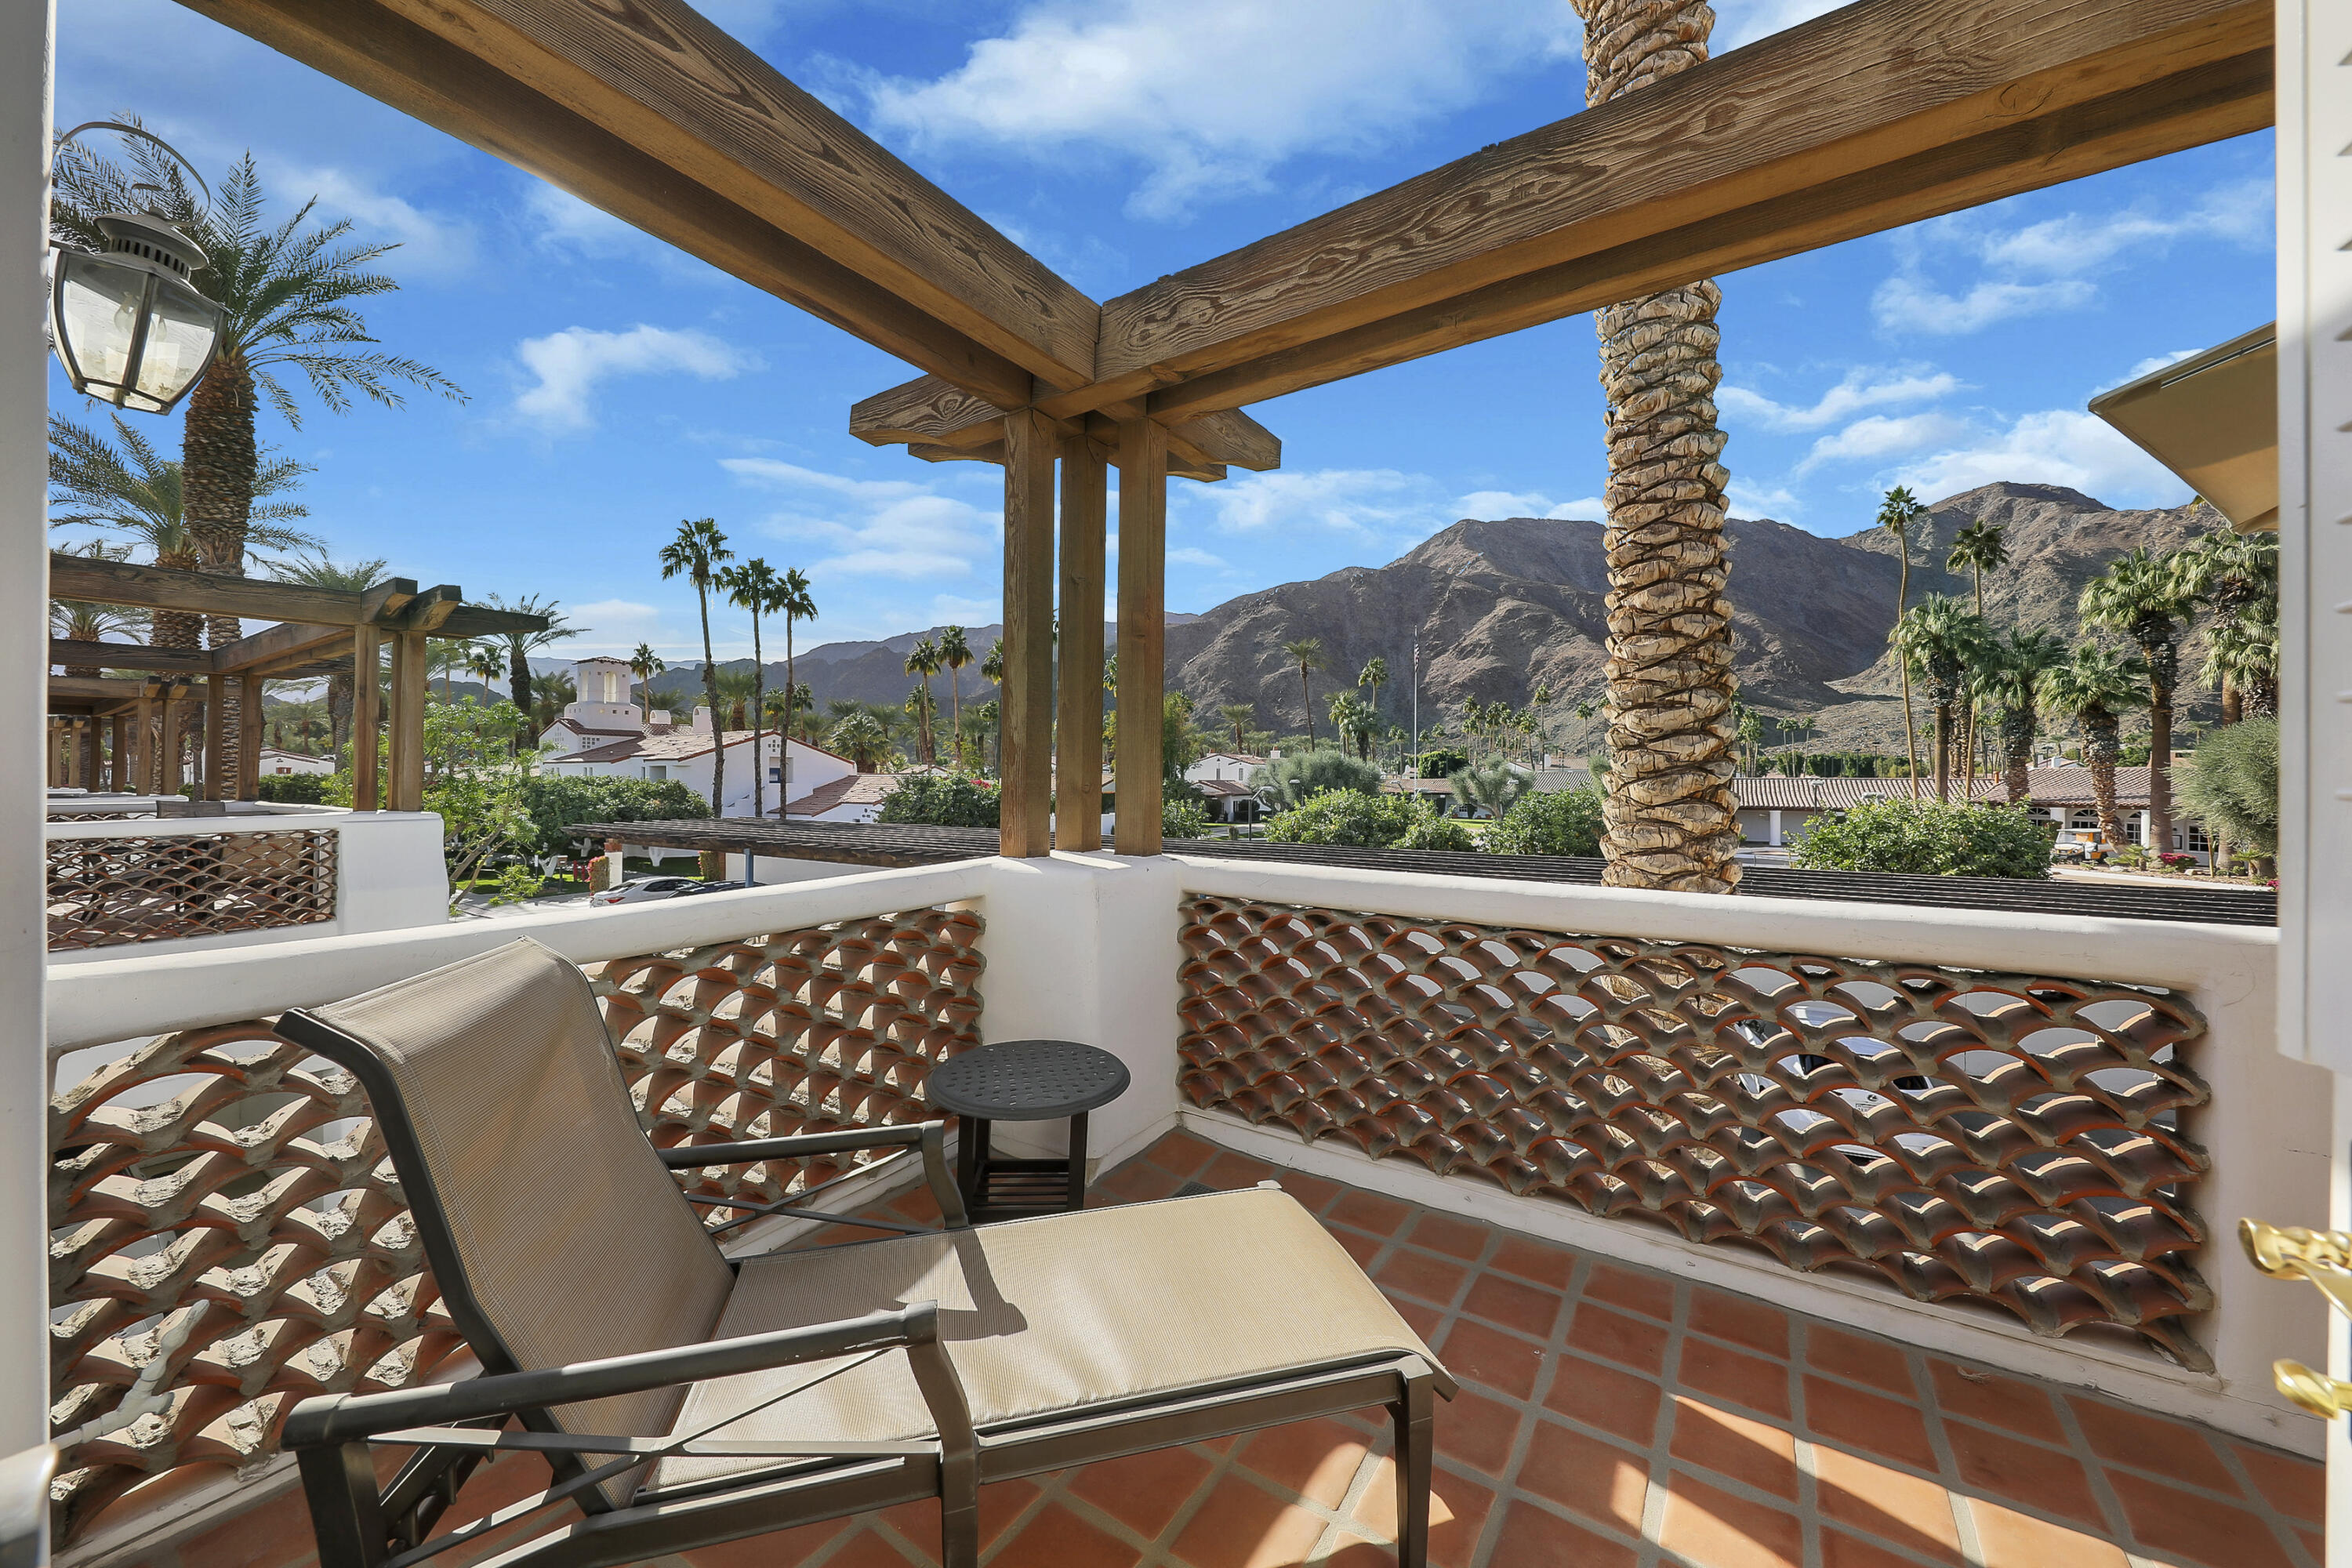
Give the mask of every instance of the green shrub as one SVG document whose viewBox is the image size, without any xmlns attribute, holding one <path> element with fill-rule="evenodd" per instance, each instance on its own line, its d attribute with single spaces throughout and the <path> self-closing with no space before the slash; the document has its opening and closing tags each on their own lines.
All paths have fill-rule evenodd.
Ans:
<svg viewBox="0 0 2352 1568">
<path fill-rule="evenodd" d="M 1571 790 L 1526 795 L 1510 807 L 1486 833 L 1482 847 L 1489 853 L 1591 857 L 1600 854 L 1603 802 L 1599 791 L 1588 786 Z"/>
<path fill-rule="evenodd" d="M 2276 854 L 2279 827 L 2279 727 L 2275 718 L 2255 718 L 2215 730 L 2200 740 L 2188 763 L 2171 771 L 2179 805 L 2225 838 L 2230 848 L 2266 858 Z"/>
<path fill-rule="evenodd" d="M 2044 879 L 2050 876 L 2050 852 L 2055 830 L 2051 824 L 2035 821 L 2025 807 L 1952 805 L 1885 798 L 1864 803 L 1837 816 L 1818 815 L 1810 823 L 1791 858 L 1793 866 L 1811 869 Z"/>
<path fill-rule="evenodd" d="M 1253 789 L 1269 790 L 1280 808 L 1296 808 L 1320 794 L 1333 790 L 1346 790 L 1370 795 L 1378 792 L 1381 776 L 1376 766 L 1336 750 L 1322 749 L 1287 754 L 1255 771 L 1249 781 Z"/>
<path fill-rule="evenodd" d="M 1162 838 L 1169 841 L 1206 837 L 1212 830 L 1212 821 L 1205 808 L 1199 801 L 1178 798 L 1172 795 L 1163 799 L 1162 816 Z"/>
<path fill-rule="evenodd" d="M 1265 837 L 1271 841 L 1364 847 L 1399 847 L 1416 827 L 1439 820 L 1431 806 L 1406 795 L 1373 795 L 1343 788 L 1324 789 L 1302 803 L 1270 818 Z"/>
<path fill-rule="evenodd" d="M 1411 760 L 1418 769 L 1418 776 L 1428 778 L 1450 778 L 1454 773 L 1468 767 L 1470 761 L 1468 751 L 1459 748 L 1440 748 L 1424 752 Z"/>
<path fill-rule="evenodd" d="M 1394 847 L 1404 849 L 1474 852 L 1478 848 L 1477 841 L 1459 821 L 1431 811 L 1407 831 Z"/>
<path fill-rule="evenodd" d="M 680 780 L 656 781 L 612 776 L 573 776 L 543 773 L 532 776 L 524 788 L 523 802 L 538 831 L 533 853 L 544 855 L 570 855 L 580 836 L 571 830 L 580 823 L 648 821 L 708 817 L 708 801 Z"/>
<path fill-rule="evenodd" d="M 901 778 L 898 787 L 885 800 L 876 819 L 880 822 L 997 828 L 1001 824 L 1001 801 L 995 784 L 963 773 L 942 774 L 918 774 Z"/>
<path fill-rule="evenodd" d="M 262 801 L 282 804 L 327 805 L 333 775 L 315 773 L 264 774 L 258 779 L 257 798 Z"/>
</svg>

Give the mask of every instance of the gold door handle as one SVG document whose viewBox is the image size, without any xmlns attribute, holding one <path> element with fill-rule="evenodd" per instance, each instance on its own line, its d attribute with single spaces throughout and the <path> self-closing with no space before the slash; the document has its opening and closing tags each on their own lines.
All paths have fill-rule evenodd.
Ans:
<svg viewBox="0 0 2352 1568">
<path fill-rule="evenodd" d="M 2292 1360 L 2282 1359 L 2273 1363 L 2274 1382 L 2280 1393 L 2294 1405 L 2311 1414 L 2330 1420 L 2352 1410 L 2352 1384 L 2328 1376 Z"/>
<path fill-rule="evenodd" d="M 2273 1279 L 2304 1279 L 2315 1285 L 2336 1310 L 2352 1319 L 2352 1233 L 2269 1225 L 2248 1217 L 2240 1221 L 2239 1237 L 2250 1259 L 2258 1269 Z M 2352 1385 L 2293 1361 L 2282 1359 L 2273 1363 L 2274 1383 L 2280 1393 L 2298 1407 L 2328 1420 L 2352 1410 Z"/>
</svg>

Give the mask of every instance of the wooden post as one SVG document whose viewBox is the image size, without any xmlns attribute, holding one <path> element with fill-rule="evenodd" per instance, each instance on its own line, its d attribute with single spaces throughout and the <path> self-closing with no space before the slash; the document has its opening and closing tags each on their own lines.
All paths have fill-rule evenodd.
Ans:
<svg viewBox="0 0 2352 1568">
<path fill-rule="evenodd" d="M 154 742 L 155 695 L 159 689 L 155 682 L 143 683 L 134 715 L 133 772 L 133 793 L 143 795 L 154 792 Z"/>
<path fill-rule="evenodd" d="M 421 812 L 424 783 L 423 723 L 426 681 L 425 637 L 422 632 L 395 633 L 393 656 L 393 700 L 390 794 L 393 811 Z"/>
<path fill-rule="evenodd" d="M 361 625 L 353 630 L 353 700 L 351 718 L 354 777 L 354 810 L 373 811 L 381 810 L 379 728 L 380 723 L 379 684 L 381 633 L 373 625 Z"/>
<path fill-rule="evenodd" d="M 1121 422 L 1118 630 L 1118 742 L 1115 764 L 1116 804 L 1115 847 L 1119 854 L 1147 856 L 1161 853 L 1162 772 L 1161 740 L 1164 676 L 1164 587 L 1167 429 L 1148 417 Z"/>
<path fill-rule="evenodd" d="M 158 793 L 166 795 L 178 795 L 182 788 L 182 762 L 180 727 L 184 721 L 184 701 L 175 705 L 174 698 L 183 696 L 185 689 L 173 685 L 163 687 L 161 708 L 162 776 Z"/>
<path fill-rule="evenodd" d="M 108 780 L 110 790 L 116 793 L 129 793 L 132 786 L 131 764 L 130 721 L 126 711 L 119 710 L 112 715 L 111 731 L 111 754 L 110 759 Z"/>
<path fill-rule="evenodd" d="M 81 721 L 80 782 L 84 788 L 96 793 L 102 788 L 101 763 L 100 721 L 95 714 Z"/>
<path fill-rule="evenodd" d="M 205 715 L 205 750 L 203 799 L 220 800 L 230 798 L 235 795 L 224 765 L 225 707 L 226 676 L 217 672 L 208 675 Z"/>
<path fill-rule="evenodd" d="M 1040 857 L 1049 852 L 1053 701 L 1054 471 L 1058 437 L 1046 418 L 1032 409 L 1012 411 L 1005 416 L 1003 600 L 1005 629 L 1001 721 L 1003 739 L 1000 852 L 1006 857 Z"/>
<path fill-rule="evenodd" d="M 1101 609 L 1105 595 L 1107 465 L 1099 450 L 1084 436 L 1066 440 L 1062 455 L 1059 679 L 1055 741 L 1057 818 L 1056 847 L 1088 852 L 1101 848 L 1102 696 L 1103 626 Z"/>
<path fill-rule="evenodd" d="M 259 759 L 262 734 L 261 717 L 264 710 L 263 679 L 259 674 L 248 672 L 240 678 L 237 700 L 238 708 L 246 721 L 233 757 L 236 778 L 234 798 L 248 801 L 258 799 Z"/>
</svg>

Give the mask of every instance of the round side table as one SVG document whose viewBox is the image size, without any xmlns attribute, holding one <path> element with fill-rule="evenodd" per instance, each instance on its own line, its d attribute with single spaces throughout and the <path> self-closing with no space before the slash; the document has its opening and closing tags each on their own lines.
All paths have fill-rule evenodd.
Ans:
<svg viewBox="0 0 2352 1568">
<path fill-rule="evenodd" d="M 973 1224 L 1084 1207 L 1087 1113 L 1117 1098 L 1130 1083 L 1128 1068 L 1114 1056 L 1097 1047 L 1072 1041 L 1037 1039 L 995 1042 L 964 1053 L 932 1069 L 924 1087 L 928 1104 L 962 1119 L 958 1152 L 958 1184 Z M 1014 1159 L 993 1156 L 990 1150 L 991 1126 L 996 1121 L 1042 1121 L 1066 1117 L 1070 1122 L 1066 1159 Z"/>
</svg>

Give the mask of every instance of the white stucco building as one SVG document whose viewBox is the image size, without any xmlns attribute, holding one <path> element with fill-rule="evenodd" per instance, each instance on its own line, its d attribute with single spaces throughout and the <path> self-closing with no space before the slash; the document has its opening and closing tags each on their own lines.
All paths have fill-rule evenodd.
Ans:
<svg viewBox="0 0 2352 1568">
<path fill-rule="evenodd" d="M 557 749 L 540 762 L 541 772 L 556 775 L 614 776 L 677 781 L 708 799 L 720 737 L 714 734 L 710 710 L 698 706 L 690 725 L 675 725 L 666 711 L 655 710 L 648 724 L 643 708 L 630 700 L 633 675 L 625 660 L 595 657 L 574 663 L 577 698 L 542 735 L 543 743 Z M 760 805 L 772 816 L 785 801 L 857 773 L 853 763 L 818 747 L 763 731 L 758 758 Z M 749 816 L 754 813 L 755 762 L 751 731 L 730 731 L 723 735 L 726 761 L 721 816 Z"/>
</svg>

